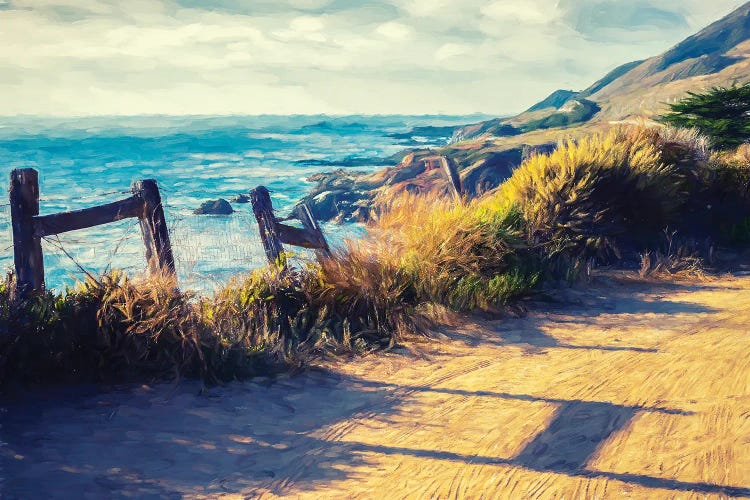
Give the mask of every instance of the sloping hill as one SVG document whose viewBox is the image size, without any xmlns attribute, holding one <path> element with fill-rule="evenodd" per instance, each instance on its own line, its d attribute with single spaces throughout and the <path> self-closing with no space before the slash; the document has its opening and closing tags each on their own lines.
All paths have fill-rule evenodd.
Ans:
<svg viewBox="0 0 750 500">
<path fill-rule="evenodd" d="M 608 96 L 615 95 L 627 89 L 634 91 L 646 85 L 668 83 L 700 76 L 716 74 L 733 65 L 742 62 L 746 57 L 742 54 L 737 53 L 734 49 L 750 39 L 750 2 L 696 34 L 688 38 L 661 55 L 646 60 L 596 92 L 596 98 L 604 99 Z"/>
<path fill-rule="evenodd" d="M 646 60 L 626 63 L 616 68 L 583 91 L 558 90 L 517 116 L 488 120 L 457 128 L 449 145 L 434 152 L 414 152 L 426 155 L 439 154 L 451 158 L 458 168 L 467 193 L 472 196 L 496 187 L 505 180 L 529 153 L 551 150 L 562 137 L 576 138 L 609 128 L 613 123 L 628 122 L 663 114 L 666 104 L 684 97 L 688 91 L 698 91 L 715 86 L 729 86 L 735 81 L 750 81 L 750 1 L 740 8 L 660 55 Z M 438 195 L 447 191 L 445 177 L 434 171 L 425 173 L 403 162 L 395 167 L 401 184 L 390 184 L 384 181 L 395 173 L 383 172 L 370 177 L 372 188 L 348 190 L 352 197 L 349 204 L 364 212 L 374 197 L 372 189 L 377 189 L 381 200 L 398 193 L 401 185 L 418 186 L 420 193 L 433 192 Z M 316 192 L 325 192 L 326 182 L 347 183 L 333 175 L 320 182 Z M 337 212 L 338 203 L 333 203 L 330 217 L 346 218 L 350 214 L 346 210 Z"/>
<path fill-rule="evenodd" d="M 750 1 L 725 17 L 676 45 L 664 53 L 646 60 L 627 63 L 617 68 L 584 91 L 576 92 L 561 90 L 554 93 L 518 116 L 504 120 L 493 120 L 491 126 L 476 124 L 457 131 L 453 138 L 463 140 L 490 134 L 510 123 L 524 133 L 540 128 L 538 124 L 576 125 L 592 121 L 617 121 L 639 116 L 649 117 L 662 113 L 666 103 L 681 98 L 688 91 L 698 91 L 715 86 L 731 85 L 735 81 L 750 81 Z M 562 121 L 555 117 L 568 104 L 575 100 L 579 102 L 593 102 L 600 110 L 597 114 L 589 113 L 575 119 Z"/>
<path fill-rule="evenodd" d="M 542 110 L 550 108 L 559 109 L 572 98 L 577 96 L 581 93 L 569 90 L 556 90 L 546 98 L 528 109 L 527 112 L 530 112 Z"/>
<path fill-rule="evenodd" d="M 582 92 L 582 95 L 589 96 L 598 92 L 613 82 L 644 62 L 643 60 L 639 60 L 624 64 L 616 68 Z"/>
</svg>

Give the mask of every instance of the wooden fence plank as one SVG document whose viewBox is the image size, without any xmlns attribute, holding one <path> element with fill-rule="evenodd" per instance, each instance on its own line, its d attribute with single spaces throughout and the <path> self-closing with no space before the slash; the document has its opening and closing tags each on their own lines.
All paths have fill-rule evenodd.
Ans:
<svg viewBox="0 0 750 500">
<path fill-rule="evenodd" d="M 30 168 L 13 170 L 10 175 L 10 188 L 9 192 L 14 250 L 14 260 L 18 291 L 23 294 L 35 290 L 40 290 L 44 288 L 44 269 L 43 256 L 40 237 L 34 234 L 34 218 L 39 212 L 39 195 L 38 174 L 36 170 Z"/>
<path fill-rule="evenodd" d="M 320 241 L 316 234 L 311 232 L 306 229 L 300 228 L 279 223 L 277 223 L 276 228 L 279 240 L 283 243 L 310 249 L 320 249 L 321 245 Z"/>
<path fill-rule="evenodd" d="M 303 226 L 310 234 L 315 235 L 316 242 L 316 246 L 310 248 L 317 248 L 324 256 L 329 257 L 331 254 L 327 241 L 319 225 L 312 215 L 312 214 L 309 208 L 306 204 L 301 204 L 296 207 L 295 212 L 296 216 L 301 222 Z"/>
<path fill-rule="evenodd" d="M 44 237 L 49 235 L 58 234 L 113 222 L 127 218 L 140 216 L 143 204 L 140 198 L 134 196 L 127 199 L 99 206 L 72 211 L 36 217 L 34 221 L 35 226 L 34 233 L 37 237 Z"/>
</svg>

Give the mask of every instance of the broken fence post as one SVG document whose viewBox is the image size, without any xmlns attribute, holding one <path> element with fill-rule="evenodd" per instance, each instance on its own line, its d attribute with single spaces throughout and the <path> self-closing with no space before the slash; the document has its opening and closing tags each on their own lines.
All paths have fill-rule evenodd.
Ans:
<svg viewBox="0 0 750 500">
<path fill-rule="evenodd" d="M 450 182 L 452 189 L 452 193 L 458 202 L 463 202 L 463 189 L 459 173 L 454 164 L 449 158 L 441 157 L 441 162 L 444 170 Z"/>
<path fill-rule="evenodd" d="M 319 225 L 312 215 L 312 214 L 309 208 L 306 204 L 300 204 L 295 209 L 295 213 L 298 219 L 306 230 L 317 237 L 318 241 L 318 252 L 323 254 L 326 258 L 331 256 L 331 252 L 326 239 Z"/>
<path fill-rule="evenodd" d="M 254 215 L 258 223 L 260 235 L 266 256 L 271 264 L 275 265 L 279 265 L 284 269 L 283 255 L 284 249 L 278 234 L 277 226 L 278 224 L 273 213 L 273 209 L 268 189 L 263 186 L 258 186 L 250 192 L 251 201 Z"/>
<path fill-rule="evenodd" d="M 303 204 L 295 207 L 295 217 L 301 221 L 303 228 L 296 227 L 281 223 L 275 217 L 269 191 L 263 186 L 259 186 L 250 192 L 254 215 L 258 223 L 260 235 L 266 255 L 270 263 L 285 269 L 286 265 L 283 244 L 287 244 L 316 250 L 319 259 L 331 255 L 330 249 L 323 233 L 307 206 Z"/>
</svg>

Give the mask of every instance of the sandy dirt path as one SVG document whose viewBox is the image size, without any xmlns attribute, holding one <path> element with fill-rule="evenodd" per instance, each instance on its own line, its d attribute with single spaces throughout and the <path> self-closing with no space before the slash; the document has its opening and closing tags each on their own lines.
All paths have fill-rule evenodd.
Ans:
<svg viewBox="0 0 750 500">
<path fill-rule="evenodd" d="M 646 285 L 611 281 L 586 289 L 565 291 L 563 300 L 536 307 L 524 318 L 493 321 L 468 320 L 446 332 L 443 340 L 416 347 L 419 353 L 395 352 L 312 370 L 297 376 L 232 384 L 200 394 L 199 383 L 121 388 L 105 393 L 86 387 L 34 394 L 22 400 L 0 401 L 0 496 L 4 498 L 276 498 L 721 498 L 750 495 L 750 278 L 731 278 L 699 285 Z"/>
</svg>

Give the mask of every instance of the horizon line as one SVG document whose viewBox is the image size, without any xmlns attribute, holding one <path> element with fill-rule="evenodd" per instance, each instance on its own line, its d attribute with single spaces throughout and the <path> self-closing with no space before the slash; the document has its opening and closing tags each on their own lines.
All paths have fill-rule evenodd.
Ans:
<svg viewBox="0 0 750 500">
<path fill-rule="evenodd" d="M 318 116 L 341 117 L 359 116 L 366 117 L 384 117 L 395 116 L 416 117 L 445 116 L 449 117 L 482 116 L 502 117 L 513 116 L 519 113 L 492 113 L 477 111 L 466 113 L 445 113 L 441 112 L 429 113 L 329 113 L 322 112 L 318 113 L 294 113 L 290 114 L 278 113 L 184 113 L 177 114 L 157 113 L 123 114 L 97 114 L 75 115 L 51 115 L 27 113 L 21 114 L 0 114 L 0 119 L 15 118 L 73 119 L 110 118 L 127 118 L 150 117 L 155 118 L 159 117 L 168 118 L 193 117 L 268 117 L 313 117 Z"/>
</svg>

